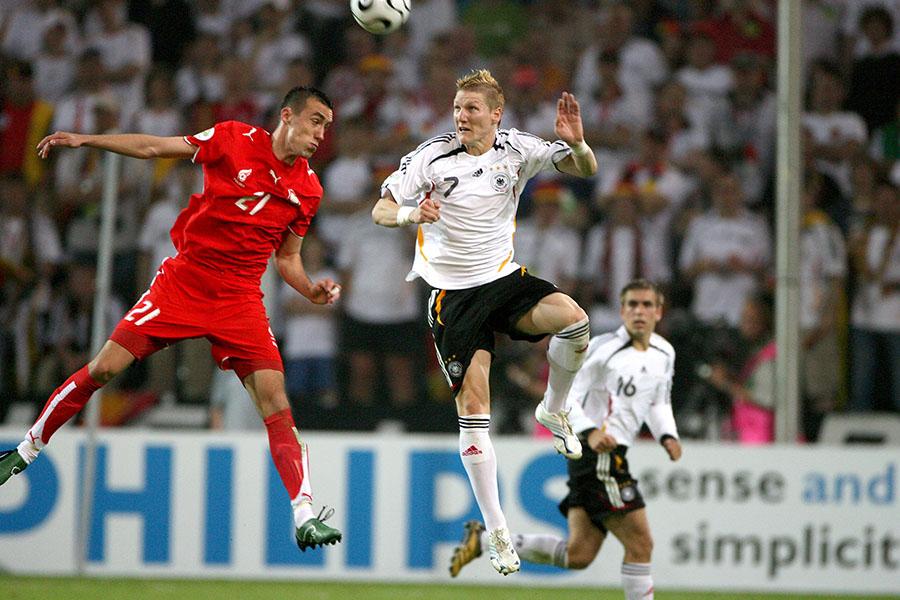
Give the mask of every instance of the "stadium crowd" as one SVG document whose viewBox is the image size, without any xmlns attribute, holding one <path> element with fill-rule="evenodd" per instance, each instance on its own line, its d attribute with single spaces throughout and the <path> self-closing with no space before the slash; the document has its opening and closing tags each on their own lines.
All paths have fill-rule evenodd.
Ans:
<svg viewBox="0 0 900 600">
<path fill-rule="evenodd" d="M 85 147 L 41 162 L 33 148 L 48 131 L 134 131 L 166 136 L 195 133 L 224 120 L 271 124 L 284 92 L 296 85 L 317 85 L 335 101 L 335 126 L 312 160 L 326 191 L 320 210 L 302 248 L 310 278 L 333 277 L 344 289 L 337 306 L 312 305 L 273 277 L 264 277 L 267 307 L 284 358 L 287 384 L 301 428 L 455 430 L 454 408 L 424 322 L 424 288 L 406 280 L 415 240 L 373 225 L 370 215 L 382 182 L 408 148 L 454 127 L 447 93 L 469 69 L 488 67 L 504 87 L 506 102 L 501 127 L 527 130 L 552 141 L 557 97 L 563 89 L 575 92 L 601 170 L 588 183 L 561 175 L 532 182 L 520 200 L 515 259 L 589 308 L 594 334 L 618 326 L 618 290 L 635 276 L 653 279 L 666 291 L 666 316 L 658 327 L 679 352 L 673 398 L 682 436 L 736 440 L 736 428 L 762 426 L 761 441 L 771 438 L 775 346 L 773 341 L 775 125 L 775 0 L 579 0 L 414 0 L 410 21 L 400 32 L 377 38 L 353 24 L 346 0 L 0 0 L 0 423 L 24 405 L 29 422 L 57 382 L 89 359 L 103 170 L 102 153 Z M 804 77 L 801 290 L 803 435 L 813 442 L 824 416 L 834 411 L 900 410 L 900 0 L 803 0 Z M 124 160 L 119 182 L 112 300 L 106 312 L 107 334 L 147 285 L 161 260 L 175 251 L 167 235 L 177 213 L 202 186 L 199 168 L 167 161 Z M 235 375 L 216 370 L 204 339 L 156 354 L 109 390 L 102 415 L 107 424 L 138 422 L 158 407 L 200 407 L 216 428 L 259 423 Z M 492 385 L 495 421 L 501 432 L 532 431 L 532 408 L 546 387 L 546 348 L 505 341 L 499 342 Z"/>
</svg>

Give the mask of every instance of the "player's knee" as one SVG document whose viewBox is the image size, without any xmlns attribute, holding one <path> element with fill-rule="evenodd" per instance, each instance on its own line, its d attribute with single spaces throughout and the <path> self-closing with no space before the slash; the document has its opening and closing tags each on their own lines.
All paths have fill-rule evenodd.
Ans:
<svg viewBox="0 0 900 600">
<path fill-rule="evenodd" d="M 588 567 L 592 562 L 596 555 L 596 553 L 584 548 L 579 545 L 569 545 L 567 552 L 567 568 L 573 570 L 582 570 Z"/>
<path fill-rule="evenodd" d="M 626 552 L 629 556 L 631 562 L 638 562 L 642 563 L 651 561 L 653 546 L 653 540 L 651 535 L 648 534 L 636 536 L 626 544 Z"/>
<path fill-rule="evenodd" d="M 475 394 L 460 394 L 457 398 L 457 403 L 460 416 L 461 415 L 474 415 L 489 414 L 489 404 L 486 400 Z"/>
<path fill-rule="evenodd" d="M 560 315 L 561 331 L 567 330 L 573 326 L 588 322 L 588 316 L 584 310 L 573 300 L 570 299 L 562 310 L 562 314 Z"/>
<path fill-rule="evenodd" d="M 89 363 L 88 368 L 89 375 L 96 381 L 101 384 L 106 384 L 121 372 L 122 368 L 110 360 L 98 357 Z"/>
</svg>

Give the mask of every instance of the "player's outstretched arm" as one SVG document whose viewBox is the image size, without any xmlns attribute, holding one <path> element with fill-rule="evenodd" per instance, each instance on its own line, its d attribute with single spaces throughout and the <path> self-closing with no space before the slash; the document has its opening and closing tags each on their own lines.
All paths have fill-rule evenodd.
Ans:
<svg viewBox="0 0 900 600">
<path fill-rule="evenodd" d="M 192 158 L 197 149 L 180 136 L 165 137 L 142 134 L 109 134 L 89 135 L 58 131 L 43 138 L 37 146 L 37 153 L 43 158 L 47 158 L 52 148 L 57 147 L 77 148 L 84 146 L 92 147 L 136 158 L 146 159 L 153 158 Z"/>
<path fill-rule="evenodd" d="M 394 199 L 390 192 L 386 192 L 386 195 L 379 199 L 372 211 L 372 218 L 375 223 L 387 227 L 396 227 L 414 223 L 432 223 L 438 220 L 440 216 L 440 202 L 434 198 L 428 197 L 417 207 L 401 207 Z"/>
<path fill-rule="evenodd" d="M 555 128 L 555 134 L 572 148 L 572 154 L 556 164 L 560 171 L 573 175 L 583 177 L 590 177 L 596 173 L 598 167 L 595 155 L 590 147 L 584 140 L 583 124 L 580 112 L 580 106 L 573 94 L 564 91 L 558 101 Z"/>
</svg>

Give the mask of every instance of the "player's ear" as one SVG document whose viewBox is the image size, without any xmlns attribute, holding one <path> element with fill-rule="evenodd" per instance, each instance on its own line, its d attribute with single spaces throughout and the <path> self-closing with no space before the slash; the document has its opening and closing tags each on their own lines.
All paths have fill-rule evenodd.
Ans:
<svg viewBox="0 0 900 600">
<path fill-rule="evenodd" d="M 280 115 L 282 122 L 287 123 L 290 119 L 293 114 L 293 110 L 290 106 L 286 106 L 281 108 Z"/>
</svg>

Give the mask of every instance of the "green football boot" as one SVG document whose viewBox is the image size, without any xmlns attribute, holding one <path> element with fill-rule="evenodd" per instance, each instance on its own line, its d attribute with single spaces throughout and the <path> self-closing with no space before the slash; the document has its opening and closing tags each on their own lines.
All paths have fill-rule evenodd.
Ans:
<svg viewBox="0 0 900 600">
<path fill-rule="evenodd" d="M 0 452 L 0 485 L 2 485 L 13 476 L 23 471 L 28 465 L 15 449 Z"/>
<path fill-rule="evenodd" d="M 463 538 L 458 546 L 454 549 L 449 570 L 451 577 L 457 577 L 463 567 L 482 555 L 481 534 L 485 530 L 485 526 L 480 522 L 476 520 L 471 520 L 466 523 L 464 527 L 465 531 Z"/>
<path fill-rule="evenodd" d="M 323 522 L 333 514 L 333 509 L 328 509 L 327 513 L 324 507 L 318 517 L 309 519 L 296 529 L 295 536 L 297 544 L 300 550 L 304 552 L 308 548 L 315 548 L 319 546 L 329 545 L 333 545 L 341 541 L 342 533 L 337 529 L 329 526 Z"/>
</svg>

